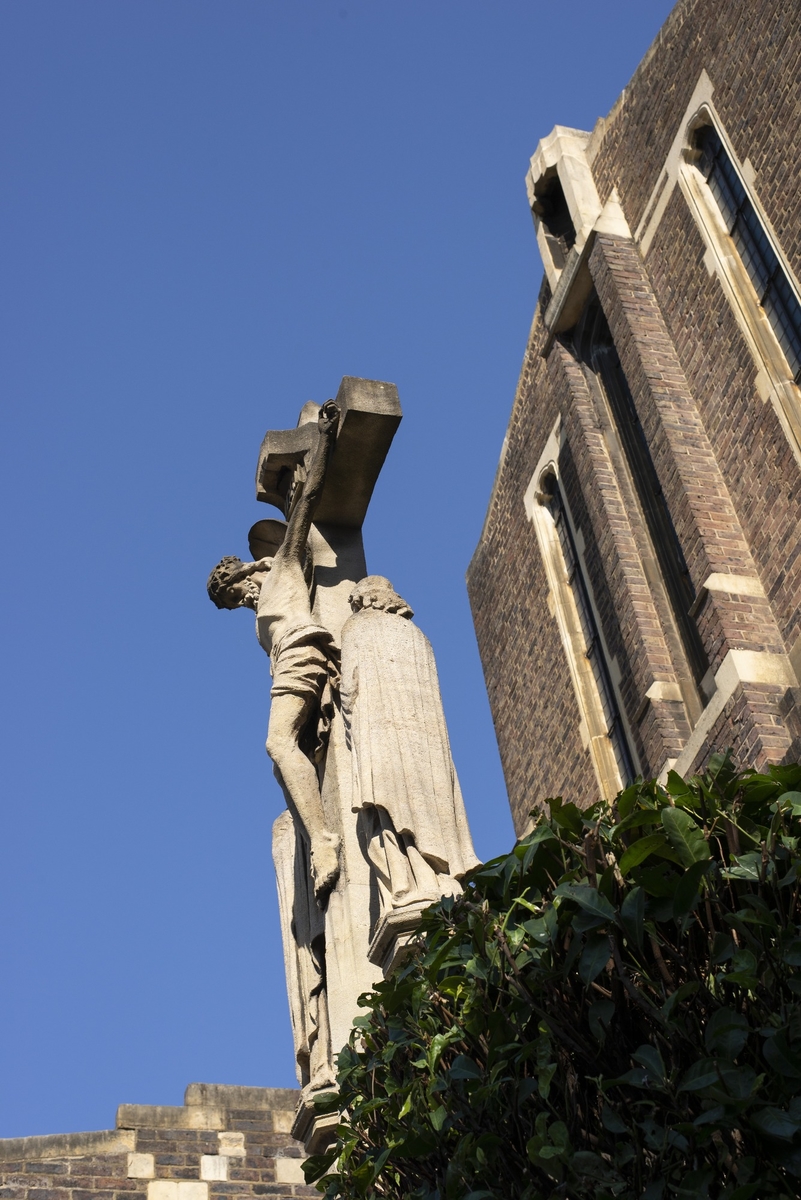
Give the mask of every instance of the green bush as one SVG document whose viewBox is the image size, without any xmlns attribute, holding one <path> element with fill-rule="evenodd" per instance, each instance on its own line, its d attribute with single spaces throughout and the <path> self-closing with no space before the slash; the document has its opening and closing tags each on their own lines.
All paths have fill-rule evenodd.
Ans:
<svg viewBox="0 0 801 1200">
<path fill-rule="evenodd" d="M 658 1199 L 676 1196 L 771 1200 L 801 1195 L 801 853 L 801 765 L 736 773 L 728 757 L 718 756 L 704 777 L 633 784 L 610 805 L 599 803 L 584 811 L 557 799 L 509 856 L 493 860 L 472 874 L 461 899 L 444 901 L 424 914 L 418 950 L 401 971 L 361 1000 L 366 1010 L 339 1061 L 338 1090 L 327 1103 L 342 1114 L 332 1151 L 307 1161 L 307 1175 L 328 1198 L 383 1197 L 440 1200 Z"/>
</svg>

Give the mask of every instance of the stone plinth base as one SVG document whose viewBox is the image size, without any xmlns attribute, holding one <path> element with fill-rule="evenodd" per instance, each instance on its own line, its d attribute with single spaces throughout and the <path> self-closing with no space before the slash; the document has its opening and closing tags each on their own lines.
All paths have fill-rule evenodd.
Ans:
<svg viewBox="0 0 801 1200">
<path fill-rule="evenodd" d="M 336 1127 L 339 1122 L 339 1112 L 323 1113 L 317 1112 L 314 1105 L 314 1096 L 324 1094 L 319 1091 L 302 1097 L 291 1130 L 291 1136 L 303 1144 L 307 1155 L 320 1154 L 327 1149 L 334 1137 Z"/>
<path fill-rule="evenodd" d="M 386 979 L 396 967 L 408 954 L 423 913 L 434 901 L 426 900 L 421 902 L 386 912 L 379 920 L 369 946 L 368 955 L 371 962 L 380 967 Z"/>
</svg>

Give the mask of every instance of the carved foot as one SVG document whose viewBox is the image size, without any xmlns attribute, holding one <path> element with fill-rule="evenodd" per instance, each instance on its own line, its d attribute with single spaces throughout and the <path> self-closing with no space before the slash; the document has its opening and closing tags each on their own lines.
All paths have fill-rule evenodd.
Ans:
<svg viewBox="0 0 801 1200">
<path fill-rule="evenodd" d="M 318 834 L 312 841 L 311 850 L 311 866 L 315 895 L 318 902 L 322 902 L 336 883 L 340 871 L 338 854 L 339 850 L 340 840 L 337 835 L 330 833 Z"/>
</svg>

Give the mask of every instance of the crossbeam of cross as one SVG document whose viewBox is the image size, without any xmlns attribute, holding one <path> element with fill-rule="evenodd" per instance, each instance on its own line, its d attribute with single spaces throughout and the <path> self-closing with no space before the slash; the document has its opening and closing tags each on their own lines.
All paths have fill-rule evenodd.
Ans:
<svg viewBox="0 0 801 1200">
<path fill-rule="evenodd" d="M 390 383 L 345 376 L 335 397 L 342 414 L 336 443 L 314 524 L 361 529 L 375 485 L 402 415 L 397 388 Z M 261 446 L 256 473 L 256 494 L 258 500 L 274 505 L 286 514 L 287 499 L 298 466 L 304 466 L 317 440 L 316 405 L 306 405 L 301 413 L 300 421 L 296 429 L 267 432 Z"/>
</svg>

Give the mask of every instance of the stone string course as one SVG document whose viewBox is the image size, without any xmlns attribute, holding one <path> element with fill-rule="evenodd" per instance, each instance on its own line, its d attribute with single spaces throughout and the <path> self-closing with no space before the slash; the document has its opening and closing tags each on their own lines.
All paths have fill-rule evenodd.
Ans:
<svg viewBox="0 0 801 1200">
<path fill-rule="evenodd" d="M 300 1094 L 295 1090 L 193 1084 L 188 1087 L 183 1107 L 121 1105 L 114 1131 L 0 1140 L 0 1200 L 222 1200 L 226 1197 L 243 1198 L 313 1196 L 320 1194 L 302 1182 L 303 1147 L 289 1135 Z"/>
</svg>

